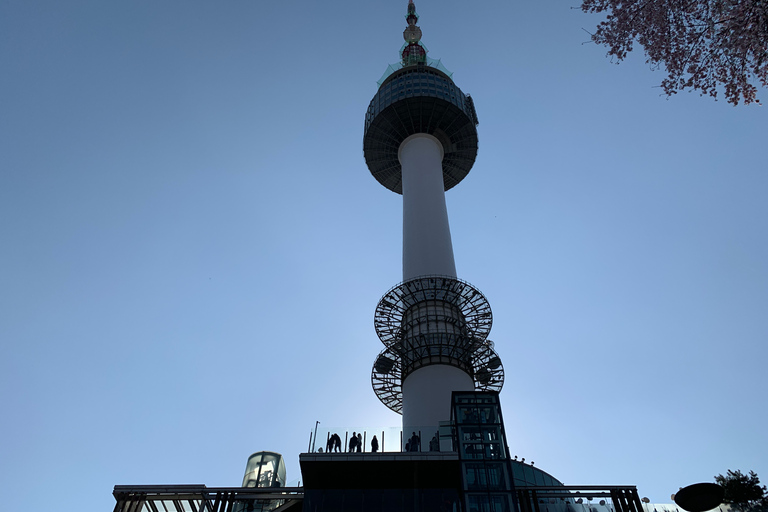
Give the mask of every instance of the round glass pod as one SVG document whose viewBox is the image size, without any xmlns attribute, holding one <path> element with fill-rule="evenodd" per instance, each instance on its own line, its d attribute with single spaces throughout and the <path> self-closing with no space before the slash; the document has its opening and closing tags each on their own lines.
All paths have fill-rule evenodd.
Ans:
<svg viewBox="0 0 768 512">
<path fill-rule="evenodd" d="M 284 460 L 281 454 L 272 452 L 262 451 L 251 455 L 248 459 L 244 476 L 242 487 L 284 487 L 286 480 L 286 472 Z"/>
</svg>

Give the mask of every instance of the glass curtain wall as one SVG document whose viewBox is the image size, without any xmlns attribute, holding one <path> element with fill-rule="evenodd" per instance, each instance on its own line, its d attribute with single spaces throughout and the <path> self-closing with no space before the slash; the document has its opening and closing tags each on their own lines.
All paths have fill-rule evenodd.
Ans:
<svg viewBox="0 0 768 512">
<path fill-rule="evenodd" d="M 467 512 L 510 512 L 514 510 L 514 489 L 510 475 L 511 471 L 498 394 L 494 392 L 454 392 L 452 398 L 453 406 L 452 415 L 455 427 L 457 449 L 461 462 L 464 499 Z"/>
</svg>

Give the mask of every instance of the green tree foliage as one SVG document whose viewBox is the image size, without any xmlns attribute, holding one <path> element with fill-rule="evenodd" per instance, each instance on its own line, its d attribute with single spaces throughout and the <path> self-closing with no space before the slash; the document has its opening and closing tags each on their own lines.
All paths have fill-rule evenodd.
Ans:
<svg viewBox="0 0 768 512">
<path fill-rule="evenodd" d="M 648 63 L 655 67 L 663 67 L 669 73 L 660 85 L 668 96 L 685 89 L 691 89 L 716 98 L 719 91 L 723 91 L 727 101 L 733 104 L 759 102 L 756 97 L 757 83 L 768 87 L 768 0 L 582 0 L 581 10 L 590 13 L 606 13 L 607 19 L 599 24 L 591 40 L 607 47 L 609 55 L 621 62 L 637 43 L 644 48 Z"/>
<path fill-rule="evenodd" d="M 742 474 L 740 470 L 733 471 L 728 469 L 726 476 L 720 475 L 715 476 L 715 482 L 724 488 L 724 502 L 741 511 L 748 512 L 768 511 L 768 492 L 765 485 L 761 486 L 756 472 L 750 471 L 748 475 Z"/>
</svg>

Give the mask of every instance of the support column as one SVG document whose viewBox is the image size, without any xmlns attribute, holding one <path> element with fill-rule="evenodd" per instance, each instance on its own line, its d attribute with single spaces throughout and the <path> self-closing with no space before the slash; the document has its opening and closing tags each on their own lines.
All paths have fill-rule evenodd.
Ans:
<svg viewBox="0 0 768 512">
<path fill-rule="evenodd" d="M 433 136 L 421 132 L 408 137 L 401 143 L 398 154 L 402 169 L 403 221 L 403 281 L 426 275 L 443 275 L 456 277 L 456 272 L 445 199 L 442 164 L 443 150 L 441 143 Z"/>
<path fill-rule="evenodd" d="M 401 143 L 398 154 L 402 170 L 403 220 L 403 281 L 427 275 L 440 275 L 456 277 L 456 272 L 444 190 L 442 160 L 444 155 L 442 144 L 432 135 L 418 133 L 408 137 Z M 403 400 L 403 428 L 406 436 L 410 436 L 412 431 L 437 427 L 440 421 L 449 420 L 451 391 L 474 390 L 474 380 L 463 370 L 452 365 L 438 364 L 423 367 L 408 375 L 402 384 Z M 452 332 L 447 326 L 432 326 L 429 332 Z M 406 339 L 417 335 L 409 328 L 404 335 Z M 426 309 L 422 314 L 425 320 L 428 315 Z"/>
<path fill-rule="evenodd" d="M 410 437 L 413 431 L 422 430 L 430 431 L 430 438 L 437 429 L 440 421 L 449 421 L 452 391 L 471 391 L 475 388 L 473 379 L 466 372 L 459 368 L 444 364 L 436 364 L 420 368 L 408 375 L 402 385 L 403 401 L 402 413 L 404 435 Z M 428 444 L 429 439 L 422 440 L 422 451 Z"/>
</svg>

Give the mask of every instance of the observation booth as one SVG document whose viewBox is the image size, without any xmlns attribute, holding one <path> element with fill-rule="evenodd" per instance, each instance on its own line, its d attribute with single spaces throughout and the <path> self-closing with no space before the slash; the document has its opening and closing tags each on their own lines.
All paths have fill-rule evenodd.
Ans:
<svg viewBox="0 0 768 512">
<path fill-rule="evenodd" d="M 273 452 L 261 451 L 251 455 L 248 459 L 244 476 L 242 487 L 282 487 L 285 485 L 286 473 L 285 463 L 281 454 Z"/>
<path fill-rule="evenodd" d="M 251 455 L 248 459 L 242 485 L 243 488 L 279 488 L 285 486 L 286 474 L 285 464 L 282 455 L 274 452 L 260 451 Z M 245 494 L 233 500 L 232 512 L 270 512 L 284 505 L 285 501 L 282 496 L 267 494 L 251 495 Z"/>
</svg>

